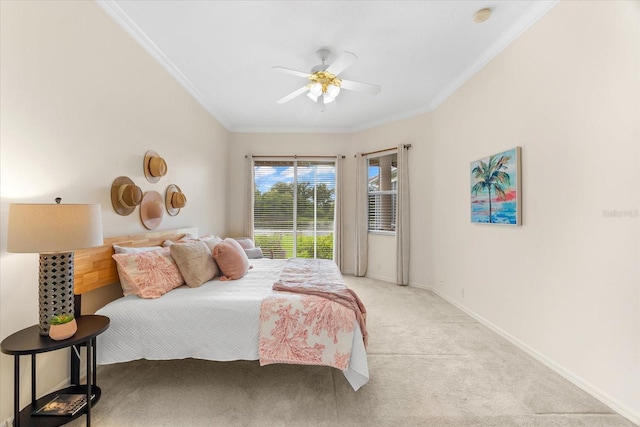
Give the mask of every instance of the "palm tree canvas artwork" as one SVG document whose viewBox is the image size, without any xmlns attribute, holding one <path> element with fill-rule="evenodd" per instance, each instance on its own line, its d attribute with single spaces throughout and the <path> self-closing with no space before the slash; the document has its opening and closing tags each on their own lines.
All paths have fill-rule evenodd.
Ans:
<svg viewBox="0 0 640 427">
<path fill-rule="evenodd" d="M 520 158 L 520 146 L 471 163 L 471 223 L 485 223 L 515 225 L 521 225 L 521 213 Z"/>
</svg>

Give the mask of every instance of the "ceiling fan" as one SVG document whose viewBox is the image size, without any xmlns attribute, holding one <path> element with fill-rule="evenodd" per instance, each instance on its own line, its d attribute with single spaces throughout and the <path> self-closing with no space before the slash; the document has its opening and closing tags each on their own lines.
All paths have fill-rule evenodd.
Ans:
<svg viewBox="0 0 640 427">
<path fill-rule="evenodd" d="M 308 79 L 309 83 L 285 96 L 277 101 L 278 104 L 283 104 L 300 95 L 308 91 L 307 95 L 312 101 L 327 104 L 333 102 L 340 92 L 341 89 L 363 92 L 375 95 L 381 91 L 381 86 L 373 84 L 341 79 L 336 77 L 358 59 L 356 55 L 350 52 L 344 52 L 330 65 L 326 65 L 325 62 L 330 55 L 330 51 L 326 49 L 321 49 L 316 52 L 322 63 L 312 68 L 310 73 L 307 73 L 279 66 L 273 67 L 274 70 Z"/>
</svg>

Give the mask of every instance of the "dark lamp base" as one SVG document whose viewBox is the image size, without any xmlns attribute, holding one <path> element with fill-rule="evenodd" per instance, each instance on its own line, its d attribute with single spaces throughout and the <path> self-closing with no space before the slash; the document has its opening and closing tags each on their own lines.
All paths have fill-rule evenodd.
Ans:
<svg viewBox="0 0 640 427">
<path fill-rule="evenodd" d="M 74 252 L 65 252 L 63 253 L 54 253 L 40 254 L 39 269 L 39 334 L 45 336 L 49 335 L 50 321 L 53 316 L 63 314 L 74 315 Z"/>
</svg>

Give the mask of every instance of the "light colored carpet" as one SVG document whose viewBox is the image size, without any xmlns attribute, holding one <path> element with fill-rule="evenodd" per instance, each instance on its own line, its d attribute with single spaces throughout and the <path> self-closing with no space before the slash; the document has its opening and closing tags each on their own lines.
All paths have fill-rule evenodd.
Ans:
<svg viewBox="0 0 640 427">
<path fill-rule="evenodd" d="M 98 384 L 104 392 L 92 415 L 93 425 L 101 427 L 124 426 L 466 426 L 633 426 L 633 424 L 433 293 L 422 289 L 402 287 L 370 279 L 344 276 L 350 286 L 359 294 L 368 311 L 370 382 L 357 392 L 353 391 L 341 373 L 331 368 L 290 365 L 273 365 L 260 367 L 257 361 L 213 362 L 193 359 L 169 361 L 139 361 L 98 367 Z M 84 416 L 68 425 L 83 426 Z"/>
</svg>

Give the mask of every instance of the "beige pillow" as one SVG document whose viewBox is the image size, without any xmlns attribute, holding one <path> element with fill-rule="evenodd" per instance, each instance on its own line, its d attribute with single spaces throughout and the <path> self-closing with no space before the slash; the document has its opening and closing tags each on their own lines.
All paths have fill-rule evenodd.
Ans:
<svg viewBox="0 0 640 427">
<path fill-rule="evenodd" d="M 189 287 L 199 287 L 204 283 L 212 279 L 219 274 L 218 266 L 212 257 L 211 251 L 205 242 L 200 240 L 189 240 L 191 241 L 177 242 L 169 246 L 171 255 L 175 261 L 182 276 Z"/>
<path fill-rule="evenodd" d="M 242 278 L 248 271 L 251 267 L 247 256 L 243 249 L 238 242 L 231 238 L 227 238 L 216 245 L 213 251 L 213 256 L 223 275 L 220 280 L 233 280 Z"/>
</svg>

